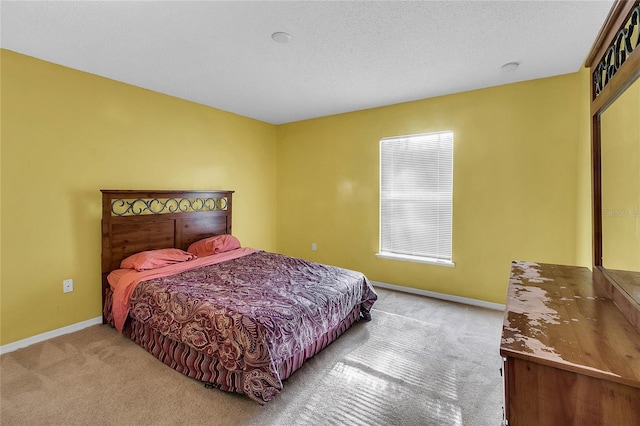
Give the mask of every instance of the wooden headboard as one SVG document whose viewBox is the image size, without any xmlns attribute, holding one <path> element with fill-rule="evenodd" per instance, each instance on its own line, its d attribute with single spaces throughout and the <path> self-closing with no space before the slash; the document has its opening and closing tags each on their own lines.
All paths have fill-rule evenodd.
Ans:
<svg viewBox="0 0 640 426">
<path fill-rule="evenodd" d="M 165 248 L 178 248 L 186 250 L 190 244 L 208 236 L 232 233 L 232 195 L 234 191 L 222 190 L 203 191 L 157 190 L 102 190 L 102 295 L 104 304 L 105 292 L 108 286 L 107 277 L 108 273 L 118 268 L 122 260 L 130 255 L 141 251 Z"/>
</svg>

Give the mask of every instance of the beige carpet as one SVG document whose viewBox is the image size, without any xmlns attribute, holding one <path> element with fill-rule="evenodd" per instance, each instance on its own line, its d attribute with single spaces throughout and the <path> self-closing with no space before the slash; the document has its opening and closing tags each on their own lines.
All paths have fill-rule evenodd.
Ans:
<svg viewBox="0 0 640 426">
<path fill-rule="evenodd" d="M 263 407 L 242 396 L 209 389 L 165 366 L 139 347 L 107 326 L 99 325 L 1 356 L 0 370 L 1 390 L 0 421 L 2 425 L 177 425 L 448 425 L 500 425 L 502 409 L 502 384 L 500 374 L 499 339 L 502 316 L 500 312 L 381 290 L 381 301 L 374 307 L 372 322 L 359 322 L 342 337 L 309 361 L 285 383 L 283 392 Z"/>
</svg>

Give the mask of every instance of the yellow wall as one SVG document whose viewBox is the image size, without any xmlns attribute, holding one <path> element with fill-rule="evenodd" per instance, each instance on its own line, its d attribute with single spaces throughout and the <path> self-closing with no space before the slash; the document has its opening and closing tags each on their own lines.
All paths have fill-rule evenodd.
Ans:
<svg viewBox="0 0 640 426">
<path fill-rule="evenodd" d="M 588 91 L 583 72 L 569 75 L 491 88 L 385 107 L 282 125 L 277 128 L 278 164 L 277 248 L 280 252 L 362 271 L 372 280 L 500 303 L 505 302 L 510 261 L 519 260 L 567 264 L 590 264 L 590 258 L 576 245 L 585 239 L 586 223 L 590 223 L 590 211 L 583 212 L 590 186 L 584 144 L 588 144 Z M 384 137 L 436 131 L 451 129 L 454 133 L 454 165 L 453 268 L 375 258 L 378 244 L 379 139 Z M 317 243 L 317 252 L 311 251 L 311 242 Z"/>
<path fill-rule="evenodd" d="M 1 345 L 100 315 L 100 189 L 234 189 L 234 233 L 247 245 L 364 271 L 372 280 L 502 303 L 505 299 L 510 260 L 518 259 L 590 266 L 590 200 L 588 72 L 573 74 L 277 126 L 264 123 L 2 50 L 1 201 Z M 455 131 L 454 166 L 454 269 L 375 258 L 378 245 L 378 144 L 381 137 L 444 130 Z M 62 294 L 62 279 L 75 279 L 75 292 Z M 311 252 L 311 242 L 317 242 L 319 251 Z"/>
<path fill-rule="evenodd" d="M 592 268 L 594 255 L 593 251 L 592 190 L 591 121 L 590 117 L 591 95 L 590 91 L 591 75 L 589 68 L 582 68 L 577 75 L 581 92 L 577 98 L 580 111 L 579 116 L 577 165 L 578 170 L 576 195 L 577 199 L 575 216 L 576 220 L 576 265 Z"/>
<path fill-rule="evenodd" d="M 1 278 L 1 345 L 92 318 L 100 316 L 100 239 L 101 189 L 234 189 L 234 232 L 244 245 L 275 251 L 276 143 L 275 126 L 3 50 L 1 56 L 2 129 L 1 182 L 2 259 Z M 63 294 L 61 281 L 66 278 L 74 278 L 75 292 Z"/>
</svg>

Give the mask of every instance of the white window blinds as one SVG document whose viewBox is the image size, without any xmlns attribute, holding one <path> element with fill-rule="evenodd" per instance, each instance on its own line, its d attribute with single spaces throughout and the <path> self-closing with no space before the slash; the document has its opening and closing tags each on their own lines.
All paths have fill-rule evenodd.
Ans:
<svg viewBox="0 0 640 426">
<path fill-rule="evenodd" d="M 381 189 L 380 198 L 380 256 L 389 255 L 393 257 L 421 258 L 437 262 L 452 263 L 452 204 L 453 182 L 453 132 L 446 132 L 414 135 L 381 139 L 380 144 Z"/>
</svg>

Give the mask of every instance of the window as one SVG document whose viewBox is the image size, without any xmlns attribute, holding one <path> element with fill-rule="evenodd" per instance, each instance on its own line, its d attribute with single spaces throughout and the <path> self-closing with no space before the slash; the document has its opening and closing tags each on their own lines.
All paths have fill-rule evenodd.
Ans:
<svg viewBox="0 0 640 426">
<path fill-rule="evenodd" d="M 441 132 L 380 139 L 380 251 L 377 256 L 382 257 L 454 266 L 452 259 L 453 142 L 453 132 Z"/>
</svg>

